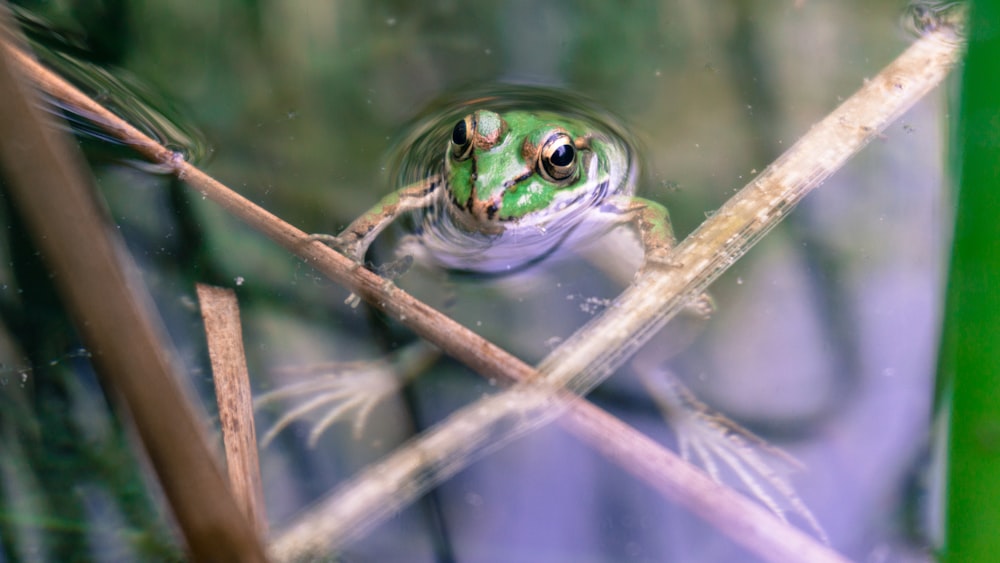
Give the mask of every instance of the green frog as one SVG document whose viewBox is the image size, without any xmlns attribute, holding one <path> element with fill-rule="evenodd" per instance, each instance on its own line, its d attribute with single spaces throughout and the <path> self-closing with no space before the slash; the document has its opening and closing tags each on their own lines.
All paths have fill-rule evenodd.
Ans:
<svg viewBox="0 0 1000 563">
<path fill-rule="evenodd" d="M 406 186 L 385 197 L 336 236 L 315 235 L 360 263 L 373 240 L 404 211 L 420 210 L 418 238 L 428 257 L 442 267 L 484 273 L 504 273 L 535 263 L 561 247 L 593 239 L 617 225 L 631 224 L 642 243 L 647 263 L 665 263 L 675 241 L 666 207 L 635 195 L 637 164 L 626 142 L 580 118 L 562 116 L 551 112 L 514 110 L 501 113 L 479 108 L 457 122 L 443 146 L 442 160 L 426 179 Z"/>
<path fill-rule="evenodd" d="M 336 236 L 313 235 L 361 264 L 370 245 L 386 227 L 406 212 L 416 213 L 416 238 L 425 257 L 448 269 L 497 274 L 517 270 L 544 259 L 559 248 L 590 241 L 621 225 L 631 225 L 644 251 L 643 269 L 654 266 L 670 267 L 670 253 L 675 241 L 666 207 L 635 195 L 637 171 L 636 158 L 627 143 L 608 129 L 583 118 L 544 111 L 476 109 L 454 124 L 449 139 L 440 138 L 439 161 L 420 180 L 390 193 Z M 658 382 L 644 377 L 648 390 L 675 426 L 684 458 L 694 457 L 720 482 L 719 465 L 728 466 L 756 498 L 780 515 L 784 504 L 807 520 L 818 536 L 825 537 L 821 528 L 784 477 L 772 471 L 766 458 L 777 459 L 784 465 L 795 466 L 795 461 L 701 403 L 672 376 Z M 310 380 L 259 396 L 257 406 L 295 396 L 311 398 L 279 419 L 264 437 L 264 443 L 309 411 L 328 410 L 308 435 L 312 446 L 327 427 L 355 411 L 354 430 L 358 438 L 373 407 L 434 361 L 426 347 L 418 346 L 400 351 L 398 357 L 353 368 L 355 372 Z M 703 317 L 715 309 L 707 294 L 689 306 L 691 312 Z"/>
</svg>

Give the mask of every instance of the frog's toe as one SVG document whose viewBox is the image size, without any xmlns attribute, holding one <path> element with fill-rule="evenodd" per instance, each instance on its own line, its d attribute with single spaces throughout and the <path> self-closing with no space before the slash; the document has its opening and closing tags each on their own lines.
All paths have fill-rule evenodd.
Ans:
<svg viewBox="0 0 1000 563">
<path fill-rule="evenodd" d="M 707 319 L 711 317 L 717 310 L 715 302 L 711 295 L 706 292 L 694 299 L 685 307 L 685 311 L 698 317 Z"/>
<path fill-rule="evenodd" d="M 396 257 L 396 259 L 377 267 L 375 271 L 380 276 L 389 280 L 395 280 L 410 270 L 414 262 L 414 256 L 407 254 Z"/>
<path fill-rule="evenodd" d="M 353 241 L 341 235 L 334 235 L 319 233 L 309 234 L 307 238 L 310 242 L 315 241 L 321 242 L 356 262 L 361 264 L 363 261 L 362 248 L 358 240 Z"/>
<path fill-rule="evenodd" d="M 323 233 L 312 233 L 307 236 L 308 242 L 317 241 L 321 242 L 333 248 L 340 249 L 346 241 L 344 241 L 340 236 Z"/>
<path fill-rule="evenodd" d="M 671 248 L 660 248 L 647 251 L 645 254 L 643 263 L 640 269 L 640 273 L 656 269 L 676 269 L 682 265 L 676 261 Z"/>
<path fill-rule="evenodd" d="M 360 438 L 372 410 L 387 397 L 398 390 L 402 383 L 394 365 L 384 360 L 336 363 L 320 367 L 320 373 L 310 373 L 308 378 L 265 393 L 254 399 L 255 408 L 280 401 L 300 399 L 282 415 L 264 435 L 261 440 L 262 448 L 272 441 L 278 433 L 292 424 L 319 415 L 309 435 L 308 446 L 314 447 L 325 430 L 339 421 L 353 421 L 354 438 Z"/>
</svg>

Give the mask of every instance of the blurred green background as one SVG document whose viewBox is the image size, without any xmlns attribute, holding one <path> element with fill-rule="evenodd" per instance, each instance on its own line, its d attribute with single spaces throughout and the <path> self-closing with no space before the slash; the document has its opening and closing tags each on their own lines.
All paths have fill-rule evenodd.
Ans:
<svg viewBox="0 0 1000 563">
<path fill-rule="evenodd" d="M 335 232 L 391 189 L 387 166 L 405 126 L 441 97 L 499 82 L 560 87 L 591 99 L 629 125 L 643 157 L 642 194 L 667 204 L 681 237 L 912 41 L 900 2 L 733 1 L 727 2 L 324 2 L 256 0 L 16 1 L 27 30 L 54 54 L 50 62 L 133 120 L 152 109 L 166 118 L 152 127 L 217 178 L 307 232 Z M 663 367 L 683 377 L 702 399 L 801 458 L 809 468 L 792 479 L 833 540 L 833 547 L 853 559 L 908 560 L 930 558 L 932 542 L 926 471 L 944 258 L 951 211 L 942 169 L 942 136 L 949 129 L 941 91 L 904 116 L 713 287 L 720 310 L 696 342 Z M 0 561 L 169 559 L 181 557 L 156 491 L 117 416 L 110 411 L 36 255 L 5 200 L 0 295 Z M 79 137 L 102 195 L 138 263 L 211 421 L 215 408 L 194 292 L 195 281 L 235 287 L 240 298 L 251 370 L 257 390 L 273 389 L 285 377 L 275 370 L 330 361 L 378 358 L 412 339 L 405 330 L 343 303 L 346 293 L 177 182 L 130 162 L 129 151 L 82 132 Z M 563 560 L 746 560 L 747 554 L 691 515 L 666 503 L 557 429 L 544 429 L 485 458 L 346 552 L 350 559 L 422 561 Z M 305 446 L 309 425 L 296 425 L 261 453 L 269 513 L 274 527 L 401 440 L 489 389 L 489 385 L 445 360 L 403 395 L 376 410 L 362 441 L 354 441 L 348 424 L 331 430 L 314 450 Z M 533 361 L 590 316 L 578 306 L 582 297 L 612 297 L 619 288 L 587 271 L 569 267 L 509 281 L 456 280 L 454 294 L 412 280 L 413 292 L 522 357 Z M 671 443 L 670 430 L 628 369 L 597 391 L 593 400 L 655 438 Z M 258 418 L 259 436 L 281 412 L 264 411 Z M 125 86 L 108 87 L 97 68 Z"/>
</svg>

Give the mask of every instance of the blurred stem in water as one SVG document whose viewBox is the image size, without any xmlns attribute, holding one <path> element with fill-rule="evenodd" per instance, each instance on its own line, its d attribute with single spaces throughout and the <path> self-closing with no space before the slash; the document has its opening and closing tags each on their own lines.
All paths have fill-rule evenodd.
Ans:
<svg viewBox="0 0 1000 563">
<path fill-rule="evenodd" d="M 1000 205 L 1000 103 L 996 88 L 996 77 L 1000 75 L 1000 7 L 995 0 L 973 2 L 970 24 L 969 49 L 965 67 L 956 147 L 959 190 L 952 260 L 949 278 L 938 387 L 951 396 L 944 556 L 949 561 L 992 561 L 1000 551 L 1000 502 L 1000 365 L 1000 289 L 1000 224 L 995 217 Z"/>
<path fill-rule="evenodd" d="M 24 74 L 8 49 L 0 57 L 0 127 L 10 134 L 0 137 L 0 164 L 8 181 L 7 190 L 46 263 L 58 293 L 88 347 L 94 351 L 93 364 L 109 394 L 127 410 L 182 531 L 193 559 L 264 561 L 263 549 L 236 506 L 215 464 L 197 414 L 176 374 L 175 356 L 151 310 L 149 296 L 141 290 L 135 274 L 137 270 L 103 212 L 81 168 L 79 157 L 68 140 L 49 129 L 34 100 L 35 92 L 21 85 Z M 18 41 L 5 7 L 0 7 L 0 38 L 7 45 Z"/>
<path fill-rule="evenodd" d="M 40 552 L 54 560 L 71 560 L 89 551 L 94 530 L 107 524 L 93 520 L 90 491 L 105 491 L 110 504 L 103 513 L 119 515 L 123 526 L 114 530 L 128 540 L 120 557 L 178 558 L 180 551 L 168 532 L 167 523 L 144 484 L 141 468 L 117 416 L 99 417 L 106 409 L 89 411 L 90 423 L 82 425 L 79 415 L 80 405 L 104 405 L 94 374 L 83 359 L 87 353 L 70 352 L 82 347 L 76 334 L 66 329 L 70 325 L 37 249 L 28 238 L 22 219 L 3 196 L 0 200 L 0 216 L 8 226 L 7 243 L 19 298 L 2 300 L 2 328 L 23 356 L 17 366 L 4 366 L 0 374 L 0 457 L 7 463 L 0 488 L 0 540 L 4 560 L 17 561 L 32 547 L 32 533 L 43 539 Z M 5 194 L 4 180 L 0 178 L 0 194 Z M 23 465 L 14 462 L 23 456 Z"/>
</svg>

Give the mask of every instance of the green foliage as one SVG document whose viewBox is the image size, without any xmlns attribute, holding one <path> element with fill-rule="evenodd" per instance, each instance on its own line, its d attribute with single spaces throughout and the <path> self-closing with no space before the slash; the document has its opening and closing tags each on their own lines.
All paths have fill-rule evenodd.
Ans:
<svg viewBox="0 0 1000 563">
<path fill-rule="evenodd" d="M 952 261 L 949 279 L 940 376 L 951 394 L 945 557 L 951 561 L 992 561 L 1000 551 L 1000 458 L 1000 331 L 996 330 L 1000 312 L 1000 224 L 995 217 L 1000 204 L 1000 98 L 997 94 L 996 78 L 1000 73 L 1000 7 L 995 0 L 973 2 L 970 26 L 970 42 L 964 77 L 957 143 L 959 190 Z"/>
</svg>

